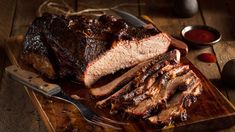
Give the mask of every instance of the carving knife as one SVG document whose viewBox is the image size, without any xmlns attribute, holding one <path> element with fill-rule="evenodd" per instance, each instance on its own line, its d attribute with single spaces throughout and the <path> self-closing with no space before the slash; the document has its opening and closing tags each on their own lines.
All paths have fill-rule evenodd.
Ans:
<svg viewBox="0 0 235 132">
<path fill-rule="evenodd" d="M 30 88 L 37 92 L 47 96 L 47 97 L 51 97 L 59 99 L 70 103 L 76 106 L 77 107 L 83 107 L 84 105 L 78 101 L 76 100 L 75 100 L 69 96 L 65 95 L 60 86 L 59 85 L 46 82 L 38 75 L 35 73 L 21 69 L 21 68 L 15 65 L 12 65 L 5 68 L 5 71 L 10 78 L 22 84 L 23 84 L 29 88 Z"/>
<path fill-rule="evenodd" d="M 148 22 L 145 22 L 133 15 L 127 12 L 120 10 L 116 8 L 112 8 L 111 10 L 113 11 L 119 16 L 127 22 L 136 27 L 152 27 L 161 32 L 161 31 L 153 22 L 148 16 L 142 16 L 142 20 L 143 19 Z M 188 52 L 188 48 L 187 44 L 186 44 L 182 41 L 176 39 L 170 35 L 168 35 L 171 39 L 171 47 L 169 48 L 175 48 L 179 49 L 182 55 L 182 56 L 186 56 L 186 55 Z"/>
</svg>

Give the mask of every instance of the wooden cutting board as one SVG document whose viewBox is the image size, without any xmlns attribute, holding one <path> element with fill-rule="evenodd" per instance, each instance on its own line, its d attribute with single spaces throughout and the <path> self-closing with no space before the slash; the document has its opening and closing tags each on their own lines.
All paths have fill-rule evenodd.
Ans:
<svg viewBox="0 0 235 132">
<path fill-rule="evenodd" d="M 162 129 L 167 130 L 181 131 L 185 130 L 192 131 L 197 131 L 201 130 L 205 131 L 225 128 L 235 124 L 235 108 L 223 95 L 210 81 L 206 79 L 204 75 L 186 58 L 182 58 L 182 63 L 190 65 L 190 67 L 197 75 L 202 81 L 204 91 L 200 97 L 199 95 L 198 101 L 191 106 L 188 110 L 188 120 L 184 122 L 180 122 L 168 127 Z M 54 99 L 43 96 L 35 93 L 29 89 L 25 88 L 35 107 L 39 113 L 41 117 L 49 131 L 79 131 L 83 130 L 92 131 L 116 131 L 114 130 L 95 126 L 88 123 L 82 118 L 78 110 L 72 105 L 59 100 Z M 108 110 L 105 109 L 101 110 L 94 107 L 96 100 L 90 98 L 88 91 L 85 87 L 69 80 L 59 80 L 55 82 L 57 82 L 63 89 L 67 94 L 72 95 L 76 95 L 82 98 L 79 100 L 86 105 L 91 108 L 99 114 L 115 120 L 119 120 L 130 123 L 127 125 L 121 126 L 123 131 L 155 131 L 160 129 L 153 128 L 149 125 L 143 121 L 123 119 L 121 115 L 111 116 L 108 114 Z M 5 48 L 9 58 L 12 64 L 19 65 L 20 54 L 22 47 L 23 36 L 17 36 L 6 40 Z M 28 68 L 22 65 L 20 66 L 24 69 Z"/>
</svg>

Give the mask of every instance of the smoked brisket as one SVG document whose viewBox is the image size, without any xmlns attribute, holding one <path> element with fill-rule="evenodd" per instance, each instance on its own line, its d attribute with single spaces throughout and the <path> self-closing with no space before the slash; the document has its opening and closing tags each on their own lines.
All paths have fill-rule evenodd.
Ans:
<svg viewBox="0 0 235 132">
<path fill-rule="evenodd" d="M 194 72 L 190 69 L 188 65 L 184 65 L 180 62 L 178 57 L 176 57 L 176 53 L 180 54 L 178 50 L 174 50 L 163 54 L 154 59 L 154 58 L 149 61 L 146 61 L 143 66 L 136 71 L 131 73 L 132 77 L 125 86 L 121 88 L 106 98 L 97 102 L 96 104 L 99 108 L 110 107 L 110 113 L 113 114 L 121 112 L 129 117 L 133 117 L 146 120 L 155 126 L 162 127 L 170 124 L 177 120 L 183 121 L 187 119 L 187 109 L 195 102 L 202 91 L 202 85 L 200 80 Z M 121 77 L 125 80 L 125 76 Z"/>
<path fill-rule="evenodd" d="M 74 78 L 77 80 L 84 82 L 85 85 L 89 87 L 101 77 L 115 72 L 121 69 L 133 66 L 141 62 L 166 52 L 170 44 L 170 38 L 164 33 L 159 32 L 155 29 L 147 29 L 143 27 L 134 27 L 128 24 L 122 19 L 117 19 L 111 16 L 105 15 L 99 17 L 87 16 L 83 15 L 70 17 L 66 18 L 62 16 L 47 13 L 40 17 L 35 19 L 29 28 L 24 42 L 23 58 L 25 62 L 32 65 L 36 70 L 50 78 L 61 78 L 69 76 Z"/>
</svg>

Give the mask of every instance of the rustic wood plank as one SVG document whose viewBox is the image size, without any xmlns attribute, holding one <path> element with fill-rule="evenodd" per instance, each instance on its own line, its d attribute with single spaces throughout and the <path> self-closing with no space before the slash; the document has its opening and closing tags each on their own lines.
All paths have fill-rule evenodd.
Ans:
<svg viewBox="0 0 235 132">
<path fill-rule="evenodd" d="M 16 4 L 16 0 L 1 0 L 0 3 L 1 12 L 0 13 L 0 80 L 2 79 L 2 75 L 4 70 L 6 58 L 7 58 L 3 49 L 4 45 L 4 39 L 8 38 L 10 36 L 11 32 L 12 25 L 15 11 Z"/>
<path fill-rule="evenodd" d="M 234 6 L 234 2 L 227 0 L 223 1 L 219 0 L 217 0 L 212 3 L 211 1 L 207 0 L 200 0 L 200 4 L 203 11 L 204 20 L 207 25 L 214 27 L 220 31 L 223 37 L 221 41 L 217 44 L 213 46 L 214 51 L 215 51 L 218 62 L 219 69 L 222 70 L 225 63 L 231 59 L 235 59 L 235 47 L 234 43 L 235 35 L 234 31 L 235 25 L 234 27 L 235 17 Z M 229 99 L 235 104 L 235 96 L 234 98 L 235 93 L 234 89 L 221 84 L 224 88 L 225 89 L 227 89 Z"/>
<path fill-rule="evenodd" d="M 233 41 L 235 37 L 234 28 L 235 17 L 234 6 L 234 2 L 227 0 L 223 1 L 219 0 L 216 0 L 212 2 L 208 0 L 199 0 L 199 1 L 201 8 L 205 24 L 209 26 L 215 27 L 217 29 L 221 32 L 223 38 L 222 39 L 219 43 L 213 46 L 213 49 L 216 55 L 218 63 L 218 67 L 220 71 L 220 73 L 224 65 L 228 60 L 233 59 L 235 58 L 235 50 L 234 41 Z M 225 85 L 221 83 L 220 78 L 217 82 L 219 86 L 220 84 L 220 89 L 223 89 L 227 91 L 228 98 L 234 105 L 235 103 L 235 92 L 234 88 L 226 86 Z M 235 126 L 231 128 L 223 131 L 231 131 L 231 132 L 235 130 Z"/>
<path fill-rule="evenodd" d="M 1 10 L 0 15 L 1 20 L 0 21 L 0 85 L 0 92 L 1 96 L 0 107 L 0 112 L 2 116 L 2 118 L 0 118 L 0 131 L 3 131 L 10 130 L 5 128 L 6 127 L 5 122 L 10 123 L 6 120 L 5 121 L 5 117 L 9 116 L 9 114 L 6 114 L 10 111 L 12 111 L 9 107 L 5 107 L 3 106 L 8 103 L 5 102 L 7 102 L 4 97 L 5 96 L 5 92 L 2 92 L 7 89 L 1 84 L 5 81 L 2 81 L 2 77 L 4 72 L 4 68 L 7 62 L 7 57 L 4 50 L 4 39 L 8 38 L 11 33 L 12 26 L 15 10 L 16 4 L 16 0 L 3 0 L 1 1 L 0 2 L 0 6 Z M 9 126 L 10 124 L 8 125 Z"/>
<path fill-rule="evenodd" d="M 0 83 L 3 75 L 6 59 L 8 57 L 6 56 L 5 51 L 3 47 L 4 46 L 0 46 Z M 4 42 L 0 42 L 1 43 L 2 43 Z M 4 44 L 2 44 L 2 45 L 3 45 Z M 0 86 L 0 88 L 1 88 L 1 87 Z"/>
<path fill-rule="evenodd" d="M 19 119 L 23 118 L 24 115 L 28 115 L 25 122 L 20 125 L 26 126 L 22 128 L 22 131 L 27 131 L 27 129 L 31 129 L 34 130 L 41 132 L 46 130 L 44 125 L 37 112 L 32 105 L 29 99 L 27 94 L 23 88 L 23 86 L 18 84 L 18 88 L 16 87 L 12 87 L 12 91 L 19 91 L 14 93 L 16 93 L 15 96 L 20 96 L 25 97 L 19 102 L 25 104 L 24 109 L 21 108 L 17 106 L 12 105 L 13 103 L 8 104 L 13 106 L 10 107 L 20 110 L 23 114 L 18 115 L 17 114 L 15 118 Z M 36 11 L 40 3 L 41 5 L 42 1 L 43 0 L 31 1 L 27 1 L 17 0 L 17 4 L 15 16 L 12 31 L 12 36 L 20 34 L 25 34 L 26 30 L 27 30 L 28 26 L 36 16 Z M 12 129 L 14 130 L 14 128 L 16 129 L 17 127 L 13 127 Z M 29 109 L 28 110 L 28 111 L 25 110 Z M 11 116 L 10 120 L 12 118 Z M 18 89 L 13 89 L 16 88 Z"/>
<path fill-rule="evenodd" d="M 14 21 L 12 31 L 12 36 L 24 34 L 27 30 L 28 27 L 34 18 L 35 18 L 36 14 L 37 8 L 42 2 L 41 0 L 37 0 L 33 2 L 30 2 L 30 0 L 25 1 L 23 0 L 17 0 L 17 4 Z"/>
<path fill-rule="evenodd" d="M 29 26 L 36 17 L 37 17 L 38 13 L 38 9 L 39 5 L 43 3 L 46 0 L 38 0 L 31 2 L 33 1 L 27 0 L 18 0 L 17 2 L 17 6 L 16 10 L 15 19 L 13 26 L 14 27 L 12 31 L 12 36 L 25 34 Z M 66 3 L 73 8 L 75 8 L 74 6 L 76 2 L 75 1 L 77 0 L 67 0 Z M 58 0 L 54 0 L 59 2 L 61 2 Z"/>
<path fill-rule="evenodd" d="M 26 93 L 24 89 L 22 88 L 23 86 L 19 84 L 14 82 L 7 77 L 5 76 L 2 81 L 1 84 L 2 89 L 0 91 L 0 109 L 1 115 L 0 124 L 0 131 L 26 131 L 43 132 L 46 130 L 36 111 L 34 109 L 31 104 L 31 102 Z"/>
<path fill-rule="evenodd" d="M 0 29 L 0 39 L 1 41 L 6 38 L 9 37 L 10 33 L 11 33 L 11 29 L 13 21 L 15 10 L 16 4 L 16 0 L 1 0 L 0 3 L 1 10 L 0 15 L 0 26 L 1 24 Z M 2 42 L 1 44 L 3 44 Z"/>
<path fill-rule="evenodd" d="M 41 132 L 46 130 L 43 123 L 40 119 L 36 111 L 31 104 L 29 99 L 24 89 L 19 89 L 23 87 L 23 86 L 16 83 L 12 83 L 11 84 L 12 80 L 10 80 L 6 77 L 4 77 L 1 84 L 2 89 L 1 90 L 0 95 L 1 93 L 1 98 L 0 107 L 5 109 L 0 110 L 3 115 L 4 115 L 1 121 L 1 131 L 34 131 Z M 35 4 L 33 4 L 27 1 L 25 2 L 31 4 L 29 5 L 26 4 L 24 7 L 25 1 L 23 1 L 17 0 L 19 1 L 15 1 L 16 9 L 12 11 L 14 11 L 14 16 L 13 27 L 9 27 L 11 31 L 12 32 L 9 32 L 8 36 L 17 34 L 21 32 L 22 32 L 18 26 L 23 26 L 21 25 L 16 25 L 17 21 L 20 19 L 24 21 L 24 22 L 29 20 L 31 16 L 27 17 L 26 15 L 28 15 L 34 11 L 28 10 L 27 6 L 30 7 Z M 4 67 L 10 64 L 8 60 L 5 61 L 7 61 Z M 20 16 L 19 17 L 20 13 L 25 13 L 25 16 Z M 7 21 L 4 22 L 9 24 Z M 6 26 L 4 25 L 5 26 L 0 26 L 2 27 Z"/>
<path fill-rule="evenodd" d="M 119 4 L 126 3 L 128 2 L 124 0 L 111 0 L 113 1 L 108 0 L 92 1 L 82 0 L 78 0 L 77 6 L 78 5 L 77 9 L 78 11 L 88 8 L 110 8 Z M 138 11 L 138 5 L 134 6 L 126 6 L 118 8 L 121 9 L 125 11 L 129 12 L 137 16 L 138 16 L 139 12 L 138 14 L 139 9 Z M 137 5 L 138 1 L 139 0 L 129 0 L 128 3 L 136 3 Z"/>
</svg>

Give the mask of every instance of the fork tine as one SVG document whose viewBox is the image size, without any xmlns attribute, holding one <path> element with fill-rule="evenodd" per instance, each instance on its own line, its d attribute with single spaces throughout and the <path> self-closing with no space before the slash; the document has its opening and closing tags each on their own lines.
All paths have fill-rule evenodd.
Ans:
<svg viewBox="0 0 235 132">
<path fill-rule="evenodd" d="M 121 130 L 122 128 L 115 126 L 114 126 L 110 124 L 105 123 L 98 120 L 94 120 L 96 118 L 94 118 L 91 120 L 87 120 L 91 123 L 102 127 L 107 127 L 112 128 L 117 130 Z M 98 119 L 98 118 L 97 117 L 97 119 Z"/>
<path fill-rule="evenodd" d="M 123 125 L 128 125 L 130 123 L 121 122 L 113 120 L 112 120 L 103 116 L 96 116 L 96 118 L 100 118 L 98 119 L 106 121 L 113 123 Z"/>
</svg>

